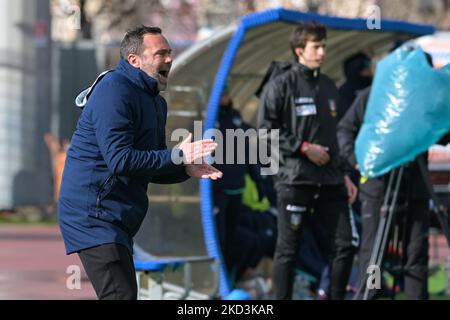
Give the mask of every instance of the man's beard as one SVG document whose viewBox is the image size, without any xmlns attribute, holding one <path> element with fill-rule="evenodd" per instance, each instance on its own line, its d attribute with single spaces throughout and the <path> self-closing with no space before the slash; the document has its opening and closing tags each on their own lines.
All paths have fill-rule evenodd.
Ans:
<svg viewBox="0 0 450 320">
<path fill-rule="evenodd" d="M 167 81 L 164 83 L 160 83 L 162 82 L 158 79 L 157 78 L 158 86 L 158 90 L 161 91 L 165 91 L 167 89 L 168 85 Z"/>
<path fill-rule="evenodd" d="M 157 81 L 157 87 L 159 91 L 164 91 L 167 89 L 168 83 L 168 79 L 166 78 L 162 79 L 160 78 L 164 77 L 157 72 L 155 71 L 153 72 L 146 72 L 148 75 Z M 150 67 L 150 66 L 144 64 L 141 68 L 141 69 L 145 71 L 145 69 L 150 69 Z M 153 67 L 151 70 L 153 71 L 154 69 Z"/>
<path fill-rule="evenodd" d="M 157 73 L 152 76 L 157 82 L 157 86 L 159 91 L 165 91 L 167 88 L 168 82 L 167 84 L 167 79 L 161 79 L 162 76 L 158 73 Z"/>
</svg>

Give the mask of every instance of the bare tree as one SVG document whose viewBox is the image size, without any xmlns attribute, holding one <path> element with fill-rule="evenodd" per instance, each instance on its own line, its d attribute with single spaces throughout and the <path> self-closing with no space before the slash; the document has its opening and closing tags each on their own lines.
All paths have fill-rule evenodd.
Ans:
<svg viewBox="0 0 450 320">
<path fill-rule="evenodd" d="M 449 28 L 450 22 L 450 0 L 417 0 L 413 1 L 395 0 L 322 0 L 320 12 L 326 14 L 351 17 L 364 17 L 367 13 L 367 8 L 371 5 L 376 5 L 380 6 L 382 18 L 387 19 L 403 20 L 412 22 L 432 24 L 439 28 Z"/>
<path fill-rule="evenodd" d="M 164 32 L 178 43 L 188 40 L 194 41 L 198 31 L 202 28 L 214 29 L 235 23 L 243 15 L 277 6 L 298 10 L 318 12 L 324 14 L 348 17 L 365 17 L 368 13 L 367 8 L 374 4 L 380 6 L 382 18 L 434 24 L 439 28 L 450 28 L 450 0 L 416 0 L 412 1 L 396 0 L 260 0 L 164 0 L 69 0 L 79 4 L 83 12 L 81 32 L 85 38 L 91 38 L 104 43 L 110 43 L 116 41 L 122 37 L 124 32 L 131 27 L 140 24 L 158 25 L 163 28 Z M 55 3 L 60 0 L 51 0 Z"/>
</svg>

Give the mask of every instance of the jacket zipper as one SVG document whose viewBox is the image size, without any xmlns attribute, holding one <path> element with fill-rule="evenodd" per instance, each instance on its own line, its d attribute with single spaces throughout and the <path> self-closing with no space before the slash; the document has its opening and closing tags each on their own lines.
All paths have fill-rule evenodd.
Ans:
<svg viewBox="0 0 450 320">
<path fill-rule="evenodd" d="M 96 204 L 96 218 L 99 218 L 100 214 L 100 209 L 101 195 L 107 184 L 111 179 L 114 175 L 109 175 L 107 179 L 103 182 L 97 195 Z"/>
</svg>

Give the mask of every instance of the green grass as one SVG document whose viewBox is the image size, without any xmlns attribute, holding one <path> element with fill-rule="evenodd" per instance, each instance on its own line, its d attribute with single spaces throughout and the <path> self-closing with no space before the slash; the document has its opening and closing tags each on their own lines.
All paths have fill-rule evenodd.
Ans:
<svg viewBox="0 0 450 320">
<path fill-rule="evenodd" d="M 439 266 L 434 268 L 430 268 L 429 275 L 429 279 L 428 283 L 429 289 L 430 294 L 437 295 L 442 295 L 443 292 L 446 292 L 448 279 L 447 278 L 447 272 L 445 266 Z"/>
<path fill-rule="evenodd" d="M 429 269 L 428 287 L 429 295 L 430 300 L 450 300 L 450 296 L 446 295 L 447 283 L 447 272 L 445 266 L 436 266 Z M 385 274 L 386 281 L 389 286 L 392 286 L 393 282 L 393 278 L 390 274 Z M 396 294 L 395 300 L 407 300 L 405 295 L 402 291 L 401 293 Z M 383 300 L 389 300 L 389 298 L 383 298 Z"/>
<path fill-rule="evenodd" d="M 0 225 L 12 225 L 10 224 L 19 225 L 53 225 L 57 224 L 57 217 L 55 216 L 49 218 L 45 218 L 38 216 L 31 216 L 13 213 L 9 214 L 0 214 Z"/>
</svg>

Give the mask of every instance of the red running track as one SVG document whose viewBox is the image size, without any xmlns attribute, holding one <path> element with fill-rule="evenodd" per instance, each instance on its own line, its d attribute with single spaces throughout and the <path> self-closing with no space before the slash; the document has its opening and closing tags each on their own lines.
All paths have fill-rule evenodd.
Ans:
<svg viewBox="0 0 450 320">
<path fill-rule="evenodd" d="M 95 293 L 85 274 L 80 261 L 77 255 L 66 256 L 63 241 L 60 234 L 58 226 L 31 226 L 9 225 L 0 225 L 0 300 L 65 300 L 96 299 Z M 66 284 L 69 276 L 67 270 L 70 265 L 76 265 L 80 267 L 81 273 L 80 289 L 69 290 Z"/>
</svg>

